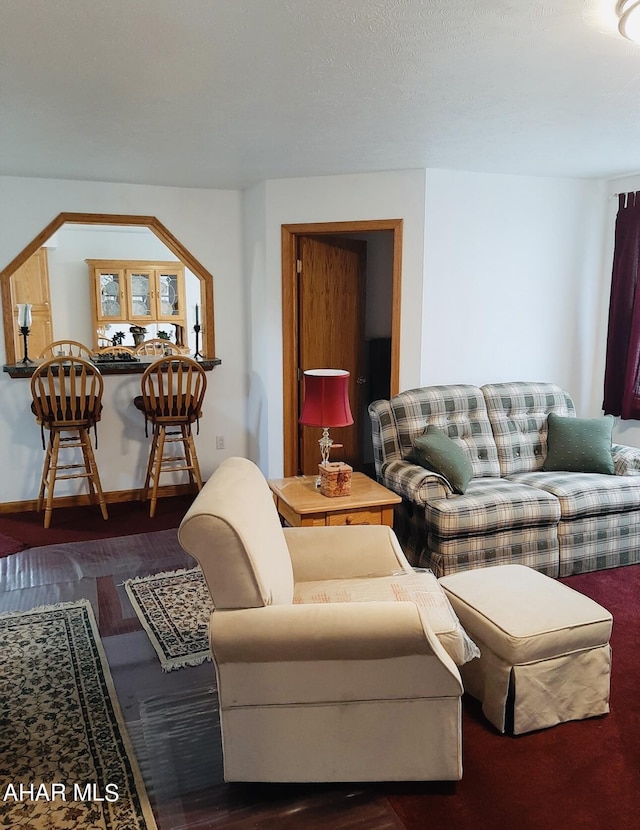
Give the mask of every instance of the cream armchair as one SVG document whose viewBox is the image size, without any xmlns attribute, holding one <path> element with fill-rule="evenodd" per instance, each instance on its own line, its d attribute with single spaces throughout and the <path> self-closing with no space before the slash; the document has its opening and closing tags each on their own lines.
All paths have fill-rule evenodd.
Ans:
<svg viewBox="0 0 640 830">
<path fill-rule="evenodd" d="M 430 626 L 423 609 L 412 601 L 331 601 L 336 589 L 344 600 L 344 586 L 373 586 L 395 575 L 411 577 L 413 573 L 390 528 L 377 526 L 282 529 L 268 485 L 259 469 L 247 459 L 231 458 L 223 462 L 195 499 L 179 527 L 179 542 L 200 564 L 214 603 L 210 624 L 210 644 L 217 677 L 226 781 L 297 781 L 458 780 L 461 776 L 461 680 L 457 667 Z"/>
</svg>

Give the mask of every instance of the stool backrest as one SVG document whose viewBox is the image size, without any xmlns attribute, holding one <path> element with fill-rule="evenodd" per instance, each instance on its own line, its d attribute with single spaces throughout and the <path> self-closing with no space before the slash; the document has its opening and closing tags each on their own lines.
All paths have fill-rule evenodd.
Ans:
<svg viewBox="0 0 640 830">
<path fill-rule="evenodd" d="M 116 346 L 111 346 L 100 348 L 99 350 L 99 354 L 102 355 L 126 356 L 134 356 L 135 354 L 132 348 L 120 345 Z"/>
<path fill-rule="evenodd" d="M 161 338 L 151 338 L 138 345 L 135 349 L 135 353 L 139 355 L 164 356 L 168 354 L 182 354 L 184 350 L 176 344 Z"/>
<path fill-rule="evenodd" d="M 31 379 L 31 390 L 33 401 L 32 409 L 39 423 L 50 428 L 59 428 L 79 426 L 90 427 L 100 420 L 103 389 L 103 378 L 98 369 L 91 363 L 81 358 L 71 356 L 53 358 L 36 367 Z"/>
<path fill-rule="evenodd" d="M 79 357 L 85 359 L 89 359 L 92 353 L 91 349 L 79 341 L 73 340 L 57 340 L 48 344 L 39 355 L 39 359 L 48 359 L 56 357 L 69 356 Z"/>
<path fill-rule="evenodd" d="M 207 383 L 206 374 L 201 365 L 193 359 L 182 355 L 162 357 L 149 365 L 142 376 L 141 385 L 145 416 L 151 421 L 157 423 L 194 423 L 201 415 L 201 410 Z"/>
</svg>

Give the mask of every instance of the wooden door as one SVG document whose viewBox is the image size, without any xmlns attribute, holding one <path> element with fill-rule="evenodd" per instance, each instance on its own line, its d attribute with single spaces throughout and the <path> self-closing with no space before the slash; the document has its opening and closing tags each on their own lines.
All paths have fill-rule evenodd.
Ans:
<svg viewBox="0 0 640 830">
<path fill-rule="evenodd" d="M 24 355 L 24 345 L 17 319 L 17 303 L 28 303 L 32 305 L 32 323 L 28 340 L 28 353 L 30 358 L 36 358 L 53 339 L 47 252 L 47 248 L 41 248 L 15 271 L 11 278 L 11 285 L 16 362 L 20 362 Z"/>
<path fill-rule="evenodd" d="M 298 236 L 298 335 L 300 382 L 298 416 L 303 398 L 303 372 L 308 369 L 323 368 L 345 369 L 350 372 L 349 395 L 354 424 L 348 427 L 330 429 L 332 441 L 344 445 L 332 451 L 331 460 L 344 460 L 358 470 L 362 467 L 361 420 L 361 385 L 363 376 L 364 310 L 366 263 L 366 243 L 348 238 L 324 236 Z M 322 429 L 299 426 L 299 468 L 305 474 L 316 474 L 320 457 L 318 442 Z"/>
</svg>

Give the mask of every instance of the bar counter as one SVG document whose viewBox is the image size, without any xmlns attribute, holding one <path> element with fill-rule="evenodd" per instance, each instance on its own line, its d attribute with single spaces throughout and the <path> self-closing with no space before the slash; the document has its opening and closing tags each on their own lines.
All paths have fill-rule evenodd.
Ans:
<svg viewBox="0 0 640 830">
<path fill-rule="evenodd" d="M 117 375 L 142 374 L 150 363 L 156 362 L 157 357 L 141 355 L 137 361 L 126 360 L 92 361 L 102 375 Z M 45 362 L 44 360 L 35 360 L 26 364 L 20 362 L 15 364 L 5 364 L 2 369 L 12 378 L 30 378 L 37 366 Z M 203 358 L 196 360 L 205 371 L 210 371 L 222 363 L 221 359 L 215 358 Z"/>
</svg>

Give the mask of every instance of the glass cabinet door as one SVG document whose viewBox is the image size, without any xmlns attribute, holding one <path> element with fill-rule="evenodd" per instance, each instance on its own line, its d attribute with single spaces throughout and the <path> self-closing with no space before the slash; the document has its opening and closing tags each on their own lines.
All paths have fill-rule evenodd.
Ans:
<svg viewBox="0 0 640 830">
<path fill-rule="evenodd" d="M 122 271 L 99 271 L 96 275 L 99 286 L 99 303 L 98 314 L 100 319 L 122 319 L 124 311 L 124 276 Z"/>
<path fill-rule="evenodd" d="M 127 278 L 129 286 L 130 315 L 132 319 L 149 319 L 153 318 L 152 307 L 153 296 L 152 275 L 151 271 L 135 271 L 127 270 Z"/>
<path fill-rule="evenodd" d="M 173 272 L 169 270 L 157 270 L 157 282 L 158 298 L 157 311 L 159 319 L 170 319 L 173 317 L 183 317 L 184 313 L 181 303 L 181 282 L 177 272 Z"/>
<path fill-rule="evenodd" d="M 155 324 L 162 330 L 168 331 L 178 344 L 183 343 L 186 326 L 186 305 L 185 268 L 181 262 L 142 260 L 109 260 L 87 259 L 92 286 L 91 301 L 94 318 L 94 344 L 97 348 L 107 325 L 115 323 L 127 324 L 131 327 L 137 326 L 147 329 Z"/>
</svg>

